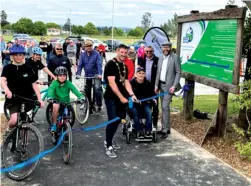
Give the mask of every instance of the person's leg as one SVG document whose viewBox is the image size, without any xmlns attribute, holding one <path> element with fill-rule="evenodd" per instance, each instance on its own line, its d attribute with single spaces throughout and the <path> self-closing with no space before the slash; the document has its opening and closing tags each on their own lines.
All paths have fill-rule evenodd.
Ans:
<svg viewBox="0 0 251 186">
<path fill-rule="evenodd" d="M 56 132 L 57 130 L 57 119 L 59 112 L 60 104 L 55 104 L 54 102 L 53 106 L 52 115 L 52 121 L 51 132 Z"/>
<path fill-rule="evenodd" d="M 20 104 L 18 103 L 7 103 L 7 109 L 9 110 L 10 114 L 10 120 L 8 122 L 8 128 L 10 129 L 15 127 L 17 123 L 18 112 L 20 111 Z"/>
<path fill-rule="evenodd" d="M 144 104 L 143 106 L 142 104 L 143 113 L 144 111 L 144 116 L 146 120 L 146 132 L 151 132 L 152 130 L 152 113 L 151 108 L 149 104 Z"/>
<path fill-rule="evenodd" d="M 142 127 L 140 122 L 139 117 L 138 111 L 135 105 L 134 104 L 133 108 L 130 109 L 130 111 L 132 118 L 134 122 L 134 126 L 137 132 L 142 132 Z"/>
<path fill-rule="evenodd" d="M 86 79 L 85 90 L 86 95 L 90 104 L 90 109 L 94 108 L 93 107 L 93 102 L 91 98 L 91 94 L 92 80 L 90 79 Z"/>
<path fill-rule="evenodd" d="M 102 106 L 102 92 L 101 79 L 96 78 L 95 80 L 94 78 L 94 84 L 95 98 L 96 103 L 99 108 L 103 107 Z"/>
<path fill-rule="evenodd" d="M 107 124 L 106 131 L 106 141 L 107 147 L 108 149 L 111 145 L 112 147 L 112 141 L 115 133 L 117 129 L 119 124 L 120 124 L 120 118 L 119 120 L 112 123 L 108 125 Z M 117 109 L 116 104 L 113 100 L 105 100 L 106 107 L 107 109 L 108 121 L 109 121 L 119 116 L 117 114 Z"/>
<path fill-rule="evenodd" d="M 161 105 L 162 107 L 162 131 L 163 133 L 167 133 L 169 131 L 170 133 L 170 126 L 171 128 L 170 123 L 170 103 L 172 99 L 172 95 L 166 94 L 162 99 Z"/>
</svg>

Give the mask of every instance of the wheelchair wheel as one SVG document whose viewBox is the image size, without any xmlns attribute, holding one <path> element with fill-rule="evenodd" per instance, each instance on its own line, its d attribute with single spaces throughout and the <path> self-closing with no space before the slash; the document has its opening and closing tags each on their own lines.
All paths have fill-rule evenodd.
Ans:
<svg viewBox="0 0 251 186">
<path fill-rule="evenodd" d="M 156 143 L 157 143 L 157 131 L 153 131 L 153 142 Z"/>
<path fill-rule="evenodd" d="M 131 144 L 131 136 L 132 136 L 131 132 L 127 131 L 126 136 L 126 142 L 127 144 Z"/>
</svg>

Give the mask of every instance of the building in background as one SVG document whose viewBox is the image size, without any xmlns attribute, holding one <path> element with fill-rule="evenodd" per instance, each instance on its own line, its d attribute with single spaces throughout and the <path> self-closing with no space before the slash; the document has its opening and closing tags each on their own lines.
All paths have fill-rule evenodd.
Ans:
<svg viewBox="0 0 251 186">
<path fill-rule="evenodd" d="M 61 29 L 54 28 L 51 28 L 47 29 L 47 35 L 54 36 L 60 36 L 61 32 Z"/>
</svg>

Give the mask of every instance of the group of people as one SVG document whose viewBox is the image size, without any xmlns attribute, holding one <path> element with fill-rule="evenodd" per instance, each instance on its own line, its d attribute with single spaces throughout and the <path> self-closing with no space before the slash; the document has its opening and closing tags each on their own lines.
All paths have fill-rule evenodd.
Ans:
<svg viewBox="0 0 251 186">
<path fill-rule="evenodd" d="M 37 83 L 43 84 L 38 79 L 38 70 L 42 70 L 48 74 L 48 81 L 54 80 L 49 89 L 49 97 L 53 99 L 69 102 L 69 95 L 71 90 L 80 99 L 84 97 L 75 87 L 72 83 L 72 64 L 78 61 L 78 64 L 74 70 L 78 79 L 81 75 L 82 69 L 84 69 L 85 77 L 95 77 L 94 82 L 90 79 L 86 79 L 85 92 L 90 103 L 90 112 L 93 113 L 95 102 L 98 107 L 98 112 L 102 112 L 102 108 L 103 96 L 109 121 L 117 117 L 124 119 L 128 113 L 134 121 L 134 126 L 137 131 L 137 137 L 141 138 L 145 137 L 152 138 L 152 125 L 157 126 L 159 110 L 159 99 L 154 99 L 147 102 L 138 102 L 142 99 L 150 97 L 162 92 L 170 92 L 161 97 L 162 117 L 161 121 L 162 125 L 162 138 L 166 138 L 170 133 L 170 103 L 174 92 L 181 88 L 179 82 L 181 73 L 180 64 L 176 55 L 172 53 L 172 44 L 168 42 L 162 44 L 163 56 L 159 58 L 154 55 L 154 50 L 150 45 L 143 48 L 144 55 L 141 53 L 141 58 L 136 66 L 137 55 L 134 55 L 134 48 L 129 48 L 125 45 L 121 44 L 116 51 L 116 56 L 105 64 L 104 73 L 102 66 L 102 56 L 99 51 L 93 49 L 93 43 L 87 40 L 80 51 L 76 50 L 77 46 L 70 40 L 66 40 L 66 44 L 56 43 L 53 51 L 48 60 L 47 65 L 41 62 L 45 51 L 45 42 L 38 47 L 32 47 L 32 56 L 25 60 L 27 50 L 21 45 L 15 44 L 9 48 L 10 59 L 11 63 L 5 66 L 2 72 L 1 79 L 1 84 L 6 96 L 6 101 L 11 114 L 11 118 L 8 124 L 9 128 L 13 128 L 17 121 L 17 115 L 21 103 L 11 96 L 15 94 L 35 100 L 36 99 L 44 106 Z M 106 149 L 106 154 L 110 157 L 117 157 L 113 149 L 120 148 L 112 140 L 121 121 L 116 121 L 106 126 L 106 138 L 104 142 Z M 56 120 L 58 113 L 59 105 L 53 105 L 53 123 L 51 129 L 52 133 L 56 131 Z M 145 134 L 139 120 L 143 115 L 146 120 Z M 107 84 L 104 96 L 101 84 L 102 77 Z M 135 102 L 130 110 L 127 108 L 129 97 Z M 93 85 L 95 93 L 95 98 L 91 101 L 91 89 Z M 73 58 L 79 54 L 79 59 Z"/>
</svg>

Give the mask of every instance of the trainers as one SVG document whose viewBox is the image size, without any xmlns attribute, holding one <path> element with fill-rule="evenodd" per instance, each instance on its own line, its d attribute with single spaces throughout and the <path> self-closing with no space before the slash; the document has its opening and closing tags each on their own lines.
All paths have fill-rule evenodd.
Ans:
<svg viewBox="0 0 251 186">
<path fill-rule="evenodd" d="M 110 148 L 106 148 L 106 155 L 111 158 L 116 158 L 117 156 L 114 151 L 112 146 L 108 147 Z"/>
<path fill-rule="evenodd" d="M 112 142 L 112 146 L 114 150 L 122 148 L 114 142 Z M 107 148 L 107 143 L 105 139 L 104 142 L 104 147 Z"/>
<path fill-rule="evenodd" d="M 57 132 L 57 125 L 56 124 L 52 124 L 51 128 L 51 132 Z"/>
<path fill-rule="evenodd" d="M 153 137 L 151 132 L 146 132 L 146 138 L 152 138 Z"/>
<path fill-rule="evenodd" d="M 137 135 L 138 140 L 139 139 L 143 139 L 144 138 L 144 134 L 143 136 L 142 132 L 138 132 Z"/>
</svg>

